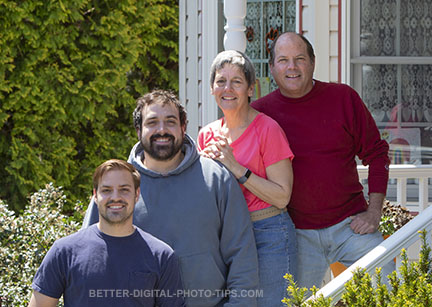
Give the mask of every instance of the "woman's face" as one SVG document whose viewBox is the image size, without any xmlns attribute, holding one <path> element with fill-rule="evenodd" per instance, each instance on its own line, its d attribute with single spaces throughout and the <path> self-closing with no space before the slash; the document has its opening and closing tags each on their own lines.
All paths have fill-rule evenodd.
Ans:
<svg viewBox="0 0 432 307">
<path fill-rule="evenodd" d="M 248 86 L 244 73 L 239 66 L 231 64 L 225 64 L 221 69 L 216 71 L 214 82 L 212 86 L 211 92 L 222 111 L 239 109 L 248 105 L 248 97 L 252 96 L 253 92 L 253 85 Z"/>
</svg>

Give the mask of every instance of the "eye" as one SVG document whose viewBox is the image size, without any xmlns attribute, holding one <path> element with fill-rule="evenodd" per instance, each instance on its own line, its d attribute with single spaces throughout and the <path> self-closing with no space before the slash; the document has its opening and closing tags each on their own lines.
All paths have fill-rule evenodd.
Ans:
<svg viewBox="0 0 432 307">
<path fill-rule="evenodd" d="M 156 125 L 157 122 L 153 120 L 149 120 L 151 121 L 146 121 L 145 124 L 147 126 L 152 126 Z"/>
<path fill-rule="evenodd" d="M 177 123 L 177 121 L 173 119 L 170 120 L 169 119 L 166 123 L 168 124 L 167 125 L 171 126 L 175 126 Z"/>
</svg>

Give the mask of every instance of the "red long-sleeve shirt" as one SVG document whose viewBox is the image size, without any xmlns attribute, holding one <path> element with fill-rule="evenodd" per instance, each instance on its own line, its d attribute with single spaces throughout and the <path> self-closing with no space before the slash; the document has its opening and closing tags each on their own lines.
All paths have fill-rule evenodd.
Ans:
<svg viewBox="0 0 432 307">
<path fill-rule="evenodd" d="M 354 214 L 366 210 L 367 204 L 363 194 L 356 167 L 355 155 L 359 158 L 364 165 L 369 165 L 369 193 L 375 192 L 385 194 L 388 180 L 388 143 L 380 139 L 380 135 L 376 125 L 369 111 L 357 93 L 347 85 L 321 82 L 316 80 L 313 88 L 306 96 L 299 98 L 288 98 L 284 96 L 277 90 L 262 98 L 252 103 L 253 107 L 275 119 L 285 132 L 293 152 L 296 157 L 293 161 L 294 179 L 293 192 L 288 208 L 290 214 L 297 228 L 304 229 L 317 229 L 331 226 Z"/>
</svg>

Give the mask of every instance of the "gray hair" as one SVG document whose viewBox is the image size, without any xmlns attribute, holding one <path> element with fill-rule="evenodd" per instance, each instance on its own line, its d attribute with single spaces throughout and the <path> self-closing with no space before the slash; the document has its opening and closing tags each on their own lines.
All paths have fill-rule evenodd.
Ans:
<svg viewBox="0 0 432 307">
<path fill-rule="evenodd" d="M 255 84 L 255 71 L 254 66 L 249 58 L 243 53 L 239 51 L 233 50 L 226 50 L 228 51 L 223 51 L 218 54 L 213 61 L 210 71 L 210 85 L 212 89 L 215 78 L 216 72 L 224 67 L 225 64 L 232 64 L 237 66 L 243 71 L 248 87 Z"/>
</svg>

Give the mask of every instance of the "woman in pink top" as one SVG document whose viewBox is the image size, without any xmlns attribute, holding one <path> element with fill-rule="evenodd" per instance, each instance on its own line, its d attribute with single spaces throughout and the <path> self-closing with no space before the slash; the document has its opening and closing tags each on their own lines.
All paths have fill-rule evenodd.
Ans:
<svg viewBox="0 0 432 307">
<path fill-rule="evenodd" d="M 202 128 L 198 137 L 198 147 L 203 155 L 219 161 L 225 165 L 239 181 L 250 211 L 254 229 L 259 261 L 260 286 L 263 295 L 258 295 L 258 305 L 267 307 L 284 305 L 280 302 L 286 294 L 286 283 L 282 277 L 287 273 L 295 275 L 296 245 L 294 226 L 287 212 L 286 207 L 290 199 L 293 180 L 291 161 L 294 157 L 284 133 L 278 124 L 274 120 L 250 107 L 249 102 L 254 90 L 255 78 L 255 73 L 253 65 L 247 56 L 240 52 L 231 50 L 219 53 L 213 62 L 210 73 L 211 91 L 219 107 L 224 112 L 224 117 Z"/>
</svg>

